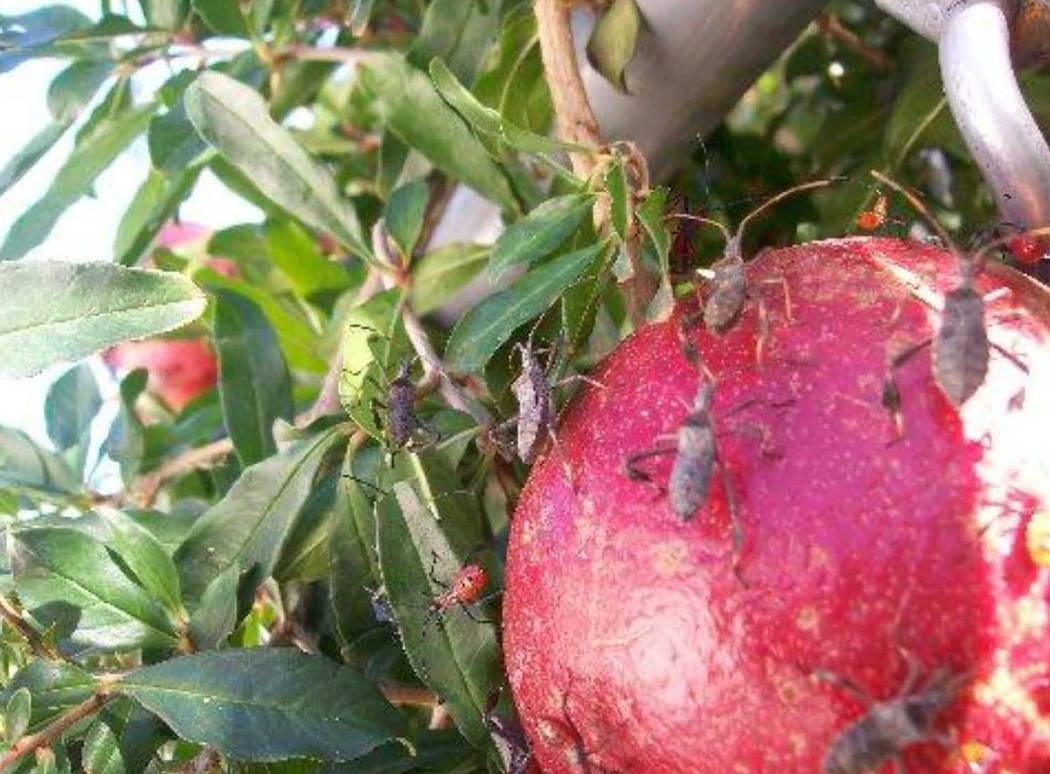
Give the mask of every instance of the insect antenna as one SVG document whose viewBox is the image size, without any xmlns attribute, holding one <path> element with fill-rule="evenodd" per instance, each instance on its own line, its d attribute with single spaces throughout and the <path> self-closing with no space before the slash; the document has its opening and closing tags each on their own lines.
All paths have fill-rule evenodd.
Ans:
<svg viewBox="0 0 1050 774">
<path fill-rule="evenodd" d="M 934 230 L 937 235 L 946 246 L 961 260 L 965 260 L 965 253 L 959 249 L 958 245 L 939 221 L 933 215 L 928 208 L 916 194 L 901 184 L 876 170 L 871 170 L 871 175 L 877 180 L 901 194 Z"/>
</svg>

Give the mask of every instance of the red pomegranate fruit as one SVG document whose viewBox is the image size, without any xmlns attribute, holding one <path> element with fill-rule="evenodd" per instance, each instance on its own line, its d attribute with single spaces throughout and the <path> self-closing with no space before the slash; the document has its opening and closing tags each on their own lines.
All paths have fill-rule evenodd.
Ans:
<svg viewBox="0 0 1050 774">
<path fill-rule="evenodd" d="M 902 408 L 898 422 L 882 403 L 891 358 L 935 333 L 944 294 L 958 283 L 956 260 L 942 249 L 888 239 L 857 238 L 762 252 L 747 268 L 751 296 L 739 321 L 722 337 L 697 328 L 687 335 L 715 380 L 711 410 L 718 460 L 707 497 L 690 520 L 679 519 L 665 493 L 674 453 L 639 462 L 653 482 L 632 480 L 624 471 L 628 456 L 670 442 L 690 410 L 703 377 L 683 354 L 678 325 L 691 306 L 683 303 L 672 320 L 642 328 L 602 363 L 559 423 L 559 442 L 535 465 L 515 513 L 508 557 L 504 645 L 509 680 L 537 761 L 546 774 L 589 772 L 728 774 L 802 774 L 904 770 L 914 774 L 1045 774 L 1050 771 L 1050 512 L 1050 293 L 1014 271 L 994 266 L 978 278 L 993 352 L 986 380 L 960 409 L 951 404 L 932 376 L 930 349 L 923 349 L 896 369 Z M 768 334 L 755 360 L 761 334 L 757 298 L 768 311 Z M 734 550 L 733 515 L 741 526 L 742 544 Z M 788 314 L 781 277 L 791 293 Z"/>
</svg>

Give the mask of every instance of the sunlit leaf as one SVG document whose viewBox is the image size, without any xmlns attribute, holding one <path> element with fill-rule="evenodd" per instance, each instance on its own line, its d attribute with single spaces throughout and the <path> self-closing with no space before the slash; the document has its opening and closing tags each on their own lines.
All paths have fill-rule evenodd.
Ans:
<svg viewBox="0 0 1050 774">
<path fill-rule="evenodd" d="M 571 194 L 550 199 L 533 210 L 524 218 L 511 225 L 500 237 L 492 251 L 488 271 L 491 280 L 496 283 L 507 270 L 517 265 L 527 265 L 550 254 L 572 234 L 591 210 L 595 200 L 591 194 Z"/>
<path fill-rule="evenodd" d="M 625 70 L 635 55 L 643 19 L 636 0 L 612 0 L 599 17 L 588 41 L 586 50 L 589 62 L 610 84 L 623 93 L 629 92 L 625 77 Z"/>
</svg>

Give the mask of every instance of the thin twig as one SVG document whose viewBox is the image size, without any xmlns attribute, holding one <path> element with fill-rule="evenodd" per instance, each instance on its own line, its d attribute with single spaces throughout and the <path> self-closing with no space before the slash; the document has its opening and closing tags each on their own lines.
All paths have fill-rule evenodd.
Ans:
<svg viewBox="0 0 1050 774">
<path fill-rule="evenodd" d="M 22 615 L 6 597 L 0 594 L 0 616 L 16 630 L 35 654 L 40 657 L 53 661 L 64 661 L 63 655 L 43 639 L 39 633 L 28 623 Z"/>
<path fill-rule="evenodd" d="M 822 34 L 838 41 L 848 48 L 852 50 L 867 61 L 877 70 L 885 72 L 893 69 L 894 64 L 892 59 L 881 50 L 869 45 L 855 33 L 843 25 L 836 15 L 824 13 L 817 18 L 817 25 Z"/>
<path fill-rule="evenodd" d="M 355 66 L 375 59 L 377 55 L 376 51 L 354 48 L 333 47 L 329 48 L 319 48 L 306 45 L 293 45 L 282 49 L 276 54 L 276 58 L 281 59 L 285 58 L 309 61 L 322 61 L 342 63 Z"/>
<path fill-rule="evenodd" d="M 63 714 L 39 732 L 20 738 L 0 759 L 0 772 L 7 772 L 23 756 L 40 748 L 52 746 L 70 727 L 99 711 L 113 696 L 107 687 L 101 687 L 90 698 Z"/>
<path fill-rule="evenodd" d="M 543 63 L 552 98 L 559 134 L 562 140 L 596 148 L 602 144 L 599 126 L 589 102 L 579 71 L 570 24 L 570 4 L 564 0 L 535 0 L 534 11 L 536 16 Z M 575 175 L 587 178 L 595 165 L 593 154 L 575 152 L 570 155 Z"/>
<path fill-rule="evenodd" d="M 164 462 L 151 472 L 140 479 L 137 486 L 139 499 L 143 506 L 148 507 L 153 503 L 160 488 L 165 482 L 183 473 L 209 466 L 234 451 L 231 439 L 223 438 L 206 445 L 188 450 Z"/>
<path fill-rule="evenodd" d="M 389 681 L 379 681 L 378 686 L 389 702 L 396 705 L 428 707 L 434 707 L 440 705 L 440 699 L 435 693 L 427 689 Z"/>
</svg>

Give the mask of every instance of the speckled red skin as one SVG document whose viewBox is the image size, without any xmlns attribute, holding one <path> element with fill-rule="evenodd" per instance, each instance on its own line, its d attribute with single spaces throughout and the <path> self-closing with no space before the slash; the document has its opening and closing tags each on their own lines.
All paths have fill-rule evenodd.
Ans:
<svg viewBox="0 0 1050 774">
<path fill-rule="evenodd" d="M 504 641 L 510 683 L 536 757 L 547 772 L 818 773 L 831 740 L 866 711 L 862 702 L 812 674 L 825 669 L 856 681 L 879 700 L 897 695 L 908 669 L 899 647 L 913 652 L 928 672 L 942 666 L 974 676 L 937 728 L 958 734 L 959 748 L 917 745 L 906 756 L 909 773 L 1050 773 L 1050 568 L 1035 565 L 1024 540 L 1027 522 L 1050 504 L 1050 301 L 1046 292 L 1010 270 L 992 269 L 978 280 L 979 289 L 1014 288 L 987 304 L 990 336 L 1029 364 L 1028 375 L 994 352 L 987 381 L 961 412 L 952 407 L 932 378 L 928 349 L 899 370 L 905 435 L 895 442 L 894 426 L 879 399 L 889 357 L 932 334 L 938 319 L 933 302 L 956 281 L 954 260 L 941 250 L 892 240 L 861 238 L 762 253 L 747 269 L 771 312 L 772 332 L 761 367 L 755 362 L 756 308 L 752 300 L 735 328 L 722 338 L 697 330 L 694 340 L 718 383 L 714 406 L 720 452 L 734 486 L 745 537 L 740 566 L 747 588 L 734 578 L 726 494 L 717 477 L 706 505 L 686 524 L 676 519 L 665 496 L 624 476 L 623 459 L 676 429 L 695 394 L 699 378 L 680 353 L 674 322 L 649 325 L 627 340 L 593 374 L 603 387 L 586 387 L 563 417 L 558 436 L 578 491 L 568 486 L 559 453 L 551 449 L 532 471 L 514 518 L 508 559 Z M 785 321 L 781 290 L 756 281 L 782 276 L 789 282 L 795 320 Z M 656 482 L 666 483 L 670 457 L 651 466 Z M 721 419 L 752 397 L 764 402 Z"/>
</svg>

